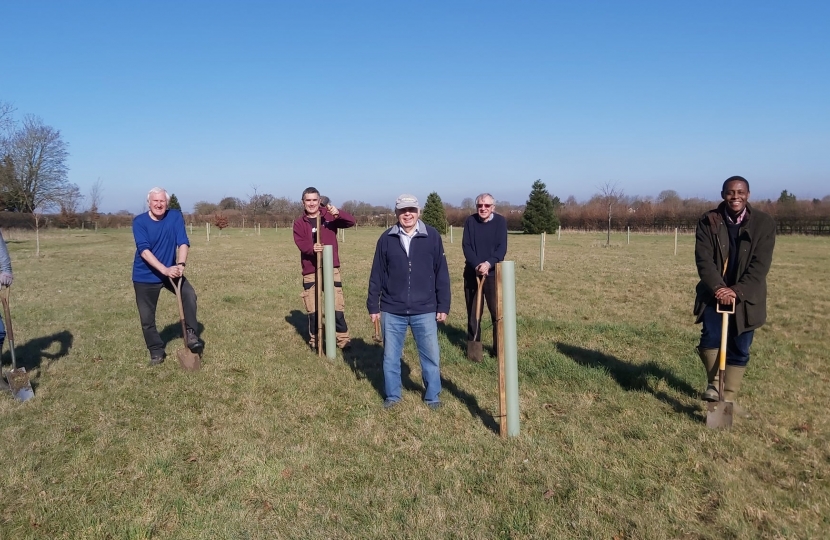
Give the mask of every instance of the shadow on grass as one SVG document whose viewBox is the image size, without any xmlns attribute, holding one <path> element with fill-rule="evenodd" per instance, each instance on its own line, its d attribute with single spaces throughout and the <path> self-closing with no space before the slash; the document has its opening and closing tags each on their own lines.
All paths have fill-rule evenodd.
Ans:
<svg viewBox="0 0 830 540">
<path fill-rule="evenodd" d="M 361 338 L 353 338 L 349 350 L 343 352 L 343 359 L 353 372 L 358 380 L 368 380 L 382 400 L 385 396 L 383 368 L 383 346 L 375 343 L 368 343 Z M 424 387 L 411 379 L 411 369 L 405 360 L 401 359 L 401 372 L 402 386 L 405 391 L 424 393 Z"/>
<path fill-rule="evenodd" d="M 475 396 L 459 388 L 452 380 L 442 377 L 442 387 L 467 407 L 468 410 L 472 416 L 478 418 L 486 428 L 497 434 L 499 433 L 499 425 L 495 418 L 480 407 Z"/>
<path fill-rule="evenodd" d="M 621 388 L 627 391 L 647 391 L 660 400 L 670 405 L 676 412 L 685 414 L 696 422 L 700 420 L 698 407 L 684 404 L 664 391 L 652 387 L 649 383 L 649 379 L 653 378 L 665 380 L 669 386 L 690 397 L 697 397 L 698 393 L 695 389 L 669 371 L 652 361 L 641 365 L 630 364 L 619 359 L 614 356 L 604 354 L 598 351 L 575 346 L 557 341 L 556 347 L 563 354 L 578 364 L 589 367 L 604 367 Z"/>
<path fill-rule="evenodd" d="M 180 338 L 183 339 L 181 323 L 179 320 L 174 323 L 169 324 L 160 331 L 160 337 L 166 346 L 171 340 Z M 205 328 L 202 323 L 198 323 L 198 327 L 196 331 L 199 336 L 201 336 Z"/>
<path fill-rule="evenodd" d="M 460 328 L 446 324 L 438 324 L 438 331 L 446 337 L 450 344 L 459 348 L 466 354 L 466 345 L 467 341 L 466 326 L 466 321 L 464 328 Z"/>
<path fill-rule="evenodd" d="M 72 333 L 66 330 L 50 335 L 32 339 L 22 345 L 15 343 L 15 353 L 17 366 L 26 368 L 27 371 L 40 367 L 44 360 L 56 360 L 67 355 L 71 347 L 74 339 Z M 7 350 L 2 357 L 2 364 L 11 364 L 11 355 Z M 47 352 L 57 343 L 59 347 L 57 352 Z"/>
<path fill-rule="evenodd" d="M 310 338 L 309 325 L 309 319 L 308 314 L 299 310 L 292 310 L 285 318 L 286 322 L 295 328 L 298 335 L 300 335 L 305 342 L 309 342 Z"/>
</svg>

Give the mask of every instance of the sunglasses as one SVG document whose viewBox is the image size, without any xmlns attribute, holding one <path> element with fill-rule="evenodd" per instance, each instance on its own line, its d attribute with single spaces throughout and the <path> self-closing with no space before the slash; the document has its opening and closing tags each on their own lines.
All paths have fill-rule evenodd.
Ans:
<svg viewBox="0 0 830 540">
<path fill-rule="evenodd" d="M 476 204 L 477 208 L 489 208 L 493 206 L 492 204 Z"/>
</svg>

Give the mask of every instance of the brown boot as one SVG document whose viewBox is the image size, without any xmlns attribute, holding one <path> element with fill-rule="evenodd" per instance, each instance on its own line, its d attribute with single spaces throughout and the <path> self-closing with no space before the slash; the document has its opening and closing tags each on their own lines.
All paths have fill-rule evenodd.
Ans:
<svg viewBox="0 0 830 540">
<path fill-rule="evenodd" d="M 702 396 L 703 400 L 711 402 L 718 402 L 718 386 L 719 382 L 718 371 L 718 355 L 719 349 L 702 349 L 698 348 L 697 350 L 706 370 L 707 376 L 707 387 Z"/>
<path fill-rule="evenodd" d="M 724 391 L 724 401 L 733 403 L 733 413 L 741 417 L 748 418 L 749 414 L 740 406 L 736 402 L 746 368 L 745 366 L 731 366 L 727 365 L 725 370 Z"/>
</svg>

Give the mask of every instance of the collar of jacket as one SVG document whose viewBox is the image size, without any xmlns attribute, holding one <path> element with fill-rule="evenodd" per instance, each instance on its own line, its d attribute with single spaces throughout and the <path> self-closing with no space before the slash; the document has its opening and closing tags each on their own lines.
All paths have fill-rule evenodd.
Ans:
<svg viewBox="0 0 830 540">
<path fill-rule="evenodd" d="M 427 229 L 424 223 L 419 219 L 416 226 L 416 234 L 413 236 L 415 237 L 429 236 L 428 235 Z M 396 223 L 396 224 L 389 229 L 388 235 L 393 236 L 399 236 L 401 232 L 400 225 Z"/>
<path fill-rule="evenodd" d="M 711 213 L 715 227 L 719 229 L 721 225 L 725 225 L 726 221 L 724 217 L 726 210 L 726 202 L 724 201 L 713 211 Z M 749 202 L 746 205 L 746 215 L 739 225 L 740 234 L 746 234 L 751 241 L 751 230 L 749 226 L 753 210 Z M 725 233 L 725 227 L 723 230 Z"/>
</svg>

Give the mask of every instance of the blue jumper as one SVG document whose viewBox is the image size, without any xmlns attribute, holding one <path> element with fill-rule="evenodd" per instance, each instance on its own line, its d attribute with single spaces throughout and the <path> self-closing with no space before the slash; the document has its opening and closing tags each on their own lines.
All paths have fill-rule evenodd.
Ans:
<svg viewBox="0 0 830 540">
<path fill-rule="evenodd" d="M 168 267 L 175 265 L 178 246 L 190 245 L 186 232 L 184 220 L 182 214 L 179 210 L 168 210 L 163 218 L 158 221 L 153 220 L 148 213 L 142 213 L 134 218 L 132 227 L 137 249 L 135 255 L 132 276 L 133 281 L 139 283 L 162 283 L 166 278 L 144 261 L 140 254 L 147 249 L 164 265 Z"/>
</svg>

